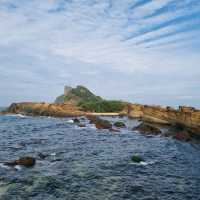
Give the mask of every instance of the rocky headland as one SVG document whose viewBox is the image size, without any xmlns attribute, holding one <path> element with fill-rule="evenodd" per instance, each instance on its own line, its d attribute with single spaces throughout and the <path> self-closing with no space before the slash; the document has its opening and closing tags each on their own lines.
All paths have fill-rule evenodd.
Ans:
<svg viewBox="0 0 200 200">
<path fill-rule="evenodd" d="M 66 117 L 93 116 L 126 116 L 130 118 L 136 118 L 142 121 L 143 125 L 134 128 L 134 130 L 137 130 L 142 133 L 155 132 L 154 129 L 159 135 L 160 131 L 155 128 L 161 126 L 168 126 L 168 130 L 165 134 L 165 136 L 173 135 L 176 139 L 187 140 L 194 137 L 196 138 L 200 138 L 200 110 L 190 107 L 181 106 L 177 109 L 169 107 L 154 106 L 137 104 L 130 103 L 118 101 L 111 101 L 105 100 L 95 95 L 90 91 L 86 88 L 82 86 L 78 86 L 75 88 L 71 88 L 69 87 L 65 88 L 65 93 L 56 99 L 55 103 L 32 103 L 34 102 L 15 103 L 11 104 L 4 114 L 9 113 L 36 116 Z M 102 127 L 103 122 L 95 118 L 94 122 L 95 122 L 96 127 Z M 113 130 L 112 129 L 109 124 L 109 129 Z M 101 125 L 96 124 L 98 121 Z M 125 128 L 125 125 L 121 126 Z"/>
</svg>

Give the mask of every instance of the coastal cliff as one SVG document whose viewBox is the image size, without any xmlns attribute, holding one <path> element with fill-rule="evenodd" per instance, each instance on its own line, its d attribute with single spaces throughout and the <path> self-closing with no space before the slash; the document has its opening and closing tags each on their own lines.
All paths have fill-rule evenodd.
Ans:
<svg viewBox="0 0 200 200">
<path fill-rule="evenodd" d="M 152 106 L 137 104 L 128 104 L 127 112 L 127 116 L 135 118 L 140 118 L 144 121 L 153 123 L 166 124 L 172 125 L 177 124 L 181 124 L 189 128 L 193 132 L 200 135 L 200 110 L 194 109 L 196 108 L 190 107 L 180 106 L 179 109 L 175 109 L 170 107 Z"/>
</svg>

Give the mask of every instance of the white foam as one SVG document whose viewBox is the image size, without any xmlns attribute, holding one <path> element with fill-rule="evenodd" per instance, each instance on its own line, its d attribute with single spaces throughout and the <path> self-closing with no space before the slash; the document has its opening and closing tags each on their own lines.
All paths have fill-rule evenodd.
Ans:
<svg viewBox="0 0 200 200">
<path fill-rule="evenodd" d="M 73 123 L 75 122 L 71 119 L 66 122 L 68 123 Z"/>
<path fill-rule="evenodd" d="M 0 167 L 6 169 L 10 169 L 10 167 L 2 163 L 0 163 Z"/>
<path fill-rule="evenodd" d="M 17 170 L 21 170 L 23 168 L 19 165 L 16 165 L 14 168 Z"/>
</svg>

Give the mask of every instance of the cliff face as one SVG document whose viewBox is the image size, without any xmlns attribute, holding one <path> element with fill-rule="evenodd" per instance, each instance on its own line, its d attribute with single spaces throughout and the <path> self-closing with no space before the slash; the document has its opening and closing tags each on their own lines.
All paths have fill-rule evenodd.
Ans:
<svg viewBox="0 0 200 200">
<path fill-rule="evenodd" d="M 128 107 L 128 116 L 133 117 L 139 117 L 143 119 L 145 121 L 157 123 L 166 124 L 176 124 L 176 123 L 184 125 L 190 128 L 195 132 L 200 134 L 200 110 L 196 110 L 195 108 L 189 107 L 180 106 L 178 110 L 169 107 L 151 106 L 136 104 L 129 104 Z"/>
</svg>

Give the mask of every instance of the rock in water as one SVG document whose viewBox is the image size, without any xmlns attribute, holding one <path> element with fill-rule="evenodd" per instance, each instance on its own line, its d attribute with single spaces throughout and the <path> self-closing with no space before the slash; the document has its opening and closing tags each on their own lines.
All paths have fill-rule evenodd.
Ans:
<svg viewBox="0 0 200 200">
<path fill-rule="evenodd" d="M 181 124 L 175 123 L 177 124 L 172 125 L 169 129 L 165 134 L 165 136 L 171 136 L 176 139 L 179 140 L 183 141 L 187 141 L 191 140 L 191 133 L 189 129 L 190 128 L 188 128 Z"/>
<path fill-rule="evenodd" d="M 80 123 L 80 120 L 78 118 L 74 118 L 73 121 L 75 123 Z"/>
<path fill-rule="evenodd" d="M 141 159 L 141 157 L 137 155 L 133 155 L 131 158 L 132 161 L 138 163 L 142 162 L 143 161 L 144 161 L 142 157 Z"/>
<path fill-rule="evenodd" d="M 33 167 L 34 166 L 36 162 L 35 158 L 31 157 L 23 157 L 19 159 L 12 162 L 8 162 L 4 164 L 6 165 L 11 166 L 19 165 L 27 167 Z"/>
<path fill-rule="evenodd" d="M 150 125 L 146 123 L 142 123 L 136 127 L 135 127 L 131 130 L 136 131 L 138 131 L 143 134 L 148 134 L 146 135 L 150 134 L 153 135 L 157 135 L 162 133 L 160 129 L 154 126 Z"/>
<path fill-rule="evenodd" d="M 112 124 L 107 120 L 105 120 L 95 116 L 87 116 L 88 120 L 89 118 L 90 124 L 94 124 L 95 125 L 97 129 L 111 129 L 112 128 Z"/>
<path fill-rule="evenodd" d="M 115 126 L 119 128 L 125 128 L 126 126 L 124 122 L 118 121 L 114 123 L 114 127 Z"/>
</svg>

